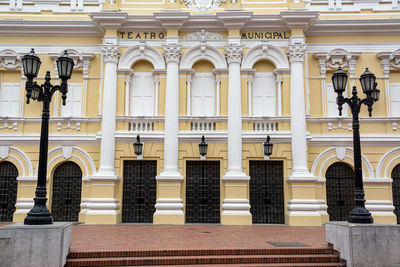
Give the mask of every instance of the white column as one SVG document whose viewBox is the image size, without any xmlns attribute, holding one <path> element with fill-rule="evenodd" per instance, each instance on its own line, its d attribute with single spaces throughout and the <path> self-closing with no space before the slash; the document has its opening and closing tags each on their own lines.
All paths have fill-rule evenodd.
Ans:
<svg viewBox="0 0 400 267">
<path fill-rule="evenodd" d="M 238 45 L 230 45 L 226 47 L 226 56 L 229 66 L 228 91 L 228 166 L 225 174 L 222 178 L 224 186 L 224 192 L 225 198 L 223 198 L 221 224 L 237 224 L 237 221 L 241 221 L 242 224 L 251 224 L 250 206 L 248 196 L 248 182 L 251 178 L 243 172 L 242 165 L 242 121 L 241 98 L 241 79 L 240 64 L 242 56 L 242 46 Z"/>
<path fill-rule="evenodd" d="M 125 116 L 129 116 L 130 114 L 130 90 L 132 78 L 133 73 L 129 73 L 125 78 L 125 112 Z"/>
<path fill-rule="evenodd" d="M 191 110 L 191 91 L 192 79 L 192 75 L 190 74 L 189 78 L 188 76 L 186 81 L 187 89 L 187 108 L 186 115 L 190 116 L 192 115 Z"/>
<path fill-rule="evenodd" d="M 158 110 L 159 98 L 158 100 L 159 96 L 159 86 L 160 82 L 158 78 L 155 78 L 154 81 L 155 94 L 154 109 L 154 115 L 157 116 L 158 116 Z"/>
<path fill-rule="evenodd" d="M 166 186 L 164 182 L 175 182 L 174 187 L 179 188 L 176 192 L 180 192 L 181 182 L 185 179 L 181 175 L 178 166 L 178 145 L 179 105 L 179 79 L 178 64 L 180 57 L 180 52 L 181 48 L 177 43 L 164 46 L 164 54 L 167 65 L 166 91 L 165 102 L 164 153 L 164 166 L 162 172 L 156 178 L 158 181 L 159 188 Z M 175 196 L 159 194 L 155 205 L 156 209 L 154 216 L 154 224 L 165 224 L 166 222 L 176 224 L 184 224 L 183 202 L 182 197 L 179 193 Z"/>
<path fill-rule="evenodd" d="M 116 128 L 116 103 L 117 81 L 117 66 L 119 51 L 118 45 L 103 45 L 101 48 L 105 64 L 104 77 L 104 89 L 102 121 L 101 143 L 100 162 L 100 167 L 96 176 L 98 175 L 105 176 L 116 177 L 114 165 L 115 151 L 115 138 L 114 136 Z"/>
<path fill-rule="evenodd" d="M 220 116 L 220 94 L 221 80 L 220 78 L 216 78 L 216 106 L 216 110 L 215 114 L 216 116 Z"/>
<path fill-rule="evenodd" d="M 305 114 L 304 78 L 303 65 L 306 46 L 304 43 L 304 38 L 298 39 L 288 46 L 288 52 L 291 64 L 290 95 L 291 128 L 292 138 L 292 159 L 293 163 L 292 172 L 292 177 L 310 177 L 311 175 L 308 170 L 307 159 L 306 127 Z"/>
<path fill-rule="evenodd" d="M 236 45 L 226 46 L 226 55 L 229 66 L 228 91 L 228 168 L 225 176 L 230 177 L 245 176 L 242 167 L 242 122 L 241 99 L 241 78 L 240 65 L 242 54 L 242 46 Z"/>
<path fill-rule="evenodd" d="M 276 77 L 277 91 L 277 114 L 278 116 L 282 116 L 282 85 L 283 77 L 281 75 L 277 75 Z"/>
<path fill-rule="evenodd" d="M 251 78 L 247 81 L 248 89 L 248 116 L 252 116 L 253 115 L 252 98 L 253 92 L 252 94 L 253 88 L 252 90 L 253 82 L 253 78 Z"/>
<path fill-rule="evenodd" d="M 179 121 L 178 117 L 179 113 L 179 91 L 179 79 L 178 64 L 180 57 L 181 46 L 174 44 L 164 46 L 164 49 L 167 66 L 166 92 L 165 107 L 165 126 L 164 149 L 164 167 L 160 176 L 177 176 L 181 177 L 178 167 L 178 125 Z"/>
</svg>

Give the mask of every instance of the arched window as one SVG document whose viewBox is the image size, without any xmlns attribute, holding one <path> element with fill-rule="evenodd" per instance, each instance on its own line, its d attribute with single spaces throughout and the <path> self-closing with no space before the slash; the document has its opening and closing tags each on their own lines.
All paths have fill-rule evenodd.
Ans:
<svg viewBox="0 0 400 267">
<path fill-rule="evenodd" d="M 270 61 L 263 60 L 256 63 L 253 68 L 256 70 L 253 77 L 252 86 L 251 98 L 252 102 L 252 116 L 276 116 L 277 112 L 277 100 L 276 83 L 276 79 L 275 75 L 273 71 L 275 67 Z"/>
<path fill-rule="evenodd" d="M 206 61 L 198 61 L 192 66 L 195 72 L 192 77 L 191 108 L 191 115 L 196 116 L 214 116 L 216 113 L 216 85 L 215 76 L 212 71 L 213 71 L 214 67 L 210 62 Z"/>
<path fill-rule="evenodd" d="M 345 163 L 341 162 L 336 162 L 331 165 L 327 170 L 326 175 L 326 190 L 328 210 L 330 221 L 346 221 L 350 213 L 354 206 L 354 172 L 352 168 Z"/>
<path fill-rule="evenodd" d="M 391 174 L 391 176 L 393 180 L 392 186 L 393 198 L 393 203 L 395 207 L 395 213 L 397 217 L 397 224 L 400 224 L 400 164 L 399 164 L 395 166 Z"/>
<path fill-rule="evenodd" d="M 18 177 L 18 171 L 14 164 L 10 162 L 5 161 L 0 163 L 0 221 L 12 221 L 13 215 L 15 211 L 15 207 L 17 195 L 17 191 L 18 183 L 16 178 Z"/>
<path fill-rule="evenodd" d="M 156 94 L 155 90 L 154 77 L 152 72 L 154 68 L 150 62 L 144 60 L 136 62 L 133 66 L 133 74 L 131 86 L 130 99 L 130 114 L 134 116 L 150 116 L 155 115 L 155 100 Z"/>
<path fill-rule="evenodd" d="M 69 161 L 63 163 L 58 166 L 54 172 L 53 179 L 53 183 L 52 202 L 51 211 L 54 221 L 78 221 L 78 217 L 80 210 L 81 198 L 82 176 L 82 172 L 79 166 L 73 162 Z"/>
</svg>

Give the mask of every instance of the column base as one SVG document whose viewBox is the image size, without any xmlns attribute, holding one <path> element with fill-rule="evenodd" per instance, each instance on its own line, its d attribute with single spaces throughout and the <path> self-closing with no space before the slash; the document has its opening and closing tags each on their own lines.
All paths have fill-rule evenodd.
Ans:
<svg viewBox="0 0 400 267">
<path fill-rule="evenodd" d="M 286 221 L 288 225 L 295 226 L 320 226 L 326 222 L 329 221 L 329 217 L 326 211 L 327 207 L 324 200 L 306 199 L 293 199 L 288 201 L 287 208 L 288 212 L 286 216 Z"/>
<path fill-rule="evenodd" d="M 252 225 L 252 216 L 250 212 L 250 205 L 248 199 L 224 199 L 222 205 L 221 224 L 226 225 Z"/>
<path fill-rule="evenodd" d="M 16 210 L 13 215 L 13 222 L 24 222 L 25 217 L 26 217 L 28 212 L 32 209 L 34 205 L 34 201 L 33 198 L 19 198 L 18 200 L 17 198 L 16 209 Z"/>
<path fill-rule="evenodd" d="M 226 225 L 252 225 L 252 216 L 250 212 L 250 205 L 248 197 L 248 182 L 251 178 L 243 172 L 227 172 L 225 176 L 221 177 L 224 184 L 225 198 L 222 205 L 221 224 Z"/>
<path fill-rule="evenodd" d="M 183 210 L 184 206 L 183 204 L 183 200 L 179 198 L 158 198 L 155 207 L 156 207 L 156 211 L 153 216 L 153 224 L 171 224 L 180 225 L 185 224 L 185 218 Z"/>
<path fill-rule="evenodd" d="M 82 200 L 81 208 L 82 209 L 79 215 L 79 221 L 83 221 L 86 224 L 117 224 L 121 222 L 121 214 L 119 210 L 120 205 L 118 200 L 114 198 L 86 198 Z"/>
</svg>

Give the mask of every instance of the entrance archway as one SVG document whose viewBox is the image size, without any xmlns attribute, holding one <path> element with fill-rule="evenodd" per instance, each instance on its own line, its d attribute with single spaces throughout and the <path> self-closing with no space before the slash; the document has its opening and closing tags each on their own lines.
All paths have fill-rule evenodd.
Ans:
<svg viewBox="0 0 400 267">
<path fill-rule="evenodd" d="M 400 224 L 400 164 L 399 164 L 397 165 L 396 165 L 392 171 L 392 172 L 391 176 L 393 180 L 392 186 L 393 198 L 393 203 L 395 207 L 395 213 L 397 217 L 397 224 Z"/>
<path fill-rule="evenodd" d="M 337 162 L 328 167 L 326 174 L 326 190 L 328 210 L 330 221 L 347 221 L 349 214 L 354 206 L 354 177 L 355 175 L 353 170 L 350 166 L 345 163 L 341 162 Z"/>
<path fill-rule="evenodd" d="M 82 176 L 82 172 L 79 166 L 75 163 L 71 161 L 62 163 L 58 166 L 54 172 L 53 179 L 53 185 L 52 202 L 51 211 L 54 221 L 78 221 L 79 214 L 80 210 L 81 198 Z"/>
<path fill-rule="evenodd" d="M 16 178 L 18 177 L 18 171 L 15 165 L 10 162 L 6 161 L 0 163 L 0 221 L 12 221 L 13 215 L 15 211 L 15 207 L 17 195 L 17 191 L 18 183 Z"/>
</svg>

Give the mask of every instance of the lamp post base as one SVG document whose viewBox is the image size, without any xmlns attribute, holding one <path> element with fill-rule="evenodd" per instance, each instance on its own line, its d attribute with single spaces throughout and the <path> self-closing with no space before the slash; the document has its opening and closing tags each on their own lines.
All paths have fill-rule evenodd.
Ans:
<svg viewBox="0 0 400 267">
<path fill-rule="evenodd" d="M 371 224 L 373 223 L 373 219 L 370 212 L 366 209 L 362 207 L 355 207 L 351 212 L 348 218 L 348 222 L 351 223 L 367 224 Z"/>
<path fill-rule="evenodd" d="M 27 225 L 42 225 L 53 224 L 53 219 L 50 212 L 49 212 L 47 208 L 38 210 L 34 210 L 34 208 L 29 212 L 28 212 L 27 216 L 24 221 L 24 224 Z"/>
</svg>

